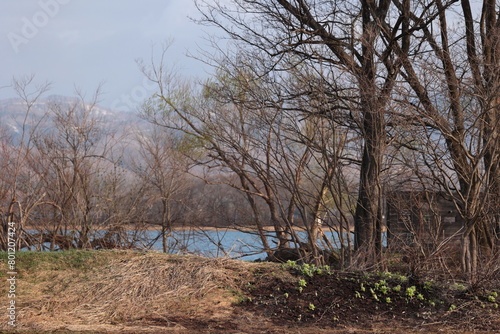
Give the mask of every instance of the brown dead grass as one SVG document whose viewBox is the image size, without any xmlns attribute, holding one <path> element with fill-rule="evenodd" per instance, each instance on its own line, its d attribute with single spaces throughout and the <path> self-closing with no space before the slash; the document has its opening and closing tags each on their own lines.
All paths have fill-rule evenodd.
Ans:
<svg viewBox="0 0 500 334">
<path fill-rule="evenodd" d="M 78 295 L 77 302 L 79 306 L 73 311 L 80 314 L 90 309 L 103 320 L 113 320 L 120 319 L 133 320 L 140 319 L 153 313 L 159 313 L 166 308 L 184 303 L 189 303 L 189 299 L 199 298 L 222 286 L 231 284 L 231 280 L 224 266 L 224 260 L 205 259 L 193 257 L 183 257 L 159 258 L 158 254 L 149 254 L 127 260 L 114 261 L 104 269 L 102 273 L 96 273 L 93 278 L 94 284 L 89 285 L 89 290 L 82 294 L 77 291 L 67 291 L 72 295 Z"/>
<path fill-rule="evenodd" d="M 231 304 L 238 300 L 232 292 L 240 274 L 248 271 L 249 263 L 225 259 L 211 259 L 192 256 L 175 256 L 158 253 L 139 253 L 130 251 L 104 252 L 106 260 L 96 261 L 96 265 L 92 266 L 93 258 L 88 258 L 88 267 L 77 271 L 71 268 L 49 266 L 42 262 L 36 267 L 20 274 L 17 300 L 21 306 L 18 310 L 19 329 L 32 330 L 62 330 L 79 331 L 88 330 L 108 332 L 130 330 L 137 332 L 137 326 L 129 327 L 135 323 L 142 322 L 151 323 L 147 326 L 138 326 L 145 330 L 155 332 L 155 323 L 161 324 L 161 328 L 175 330 L 185 328 L 172 319 L 181 316 L 222 318 L 229 315 Z M 0 331 L 10 328 L 6 324 L 0 324 Z"/>
</svg>

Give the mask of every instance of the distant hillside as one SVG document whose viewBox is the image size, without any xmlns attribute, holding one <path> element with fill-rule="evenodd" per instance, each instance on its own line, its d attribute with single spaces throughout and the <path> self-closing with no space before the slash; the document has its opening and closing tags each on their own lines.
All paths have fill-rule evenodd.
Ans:
<svg viewBox="0 0 500 334">
<path fill-rule="evenodd" d="M 0 123 L 7 133 L 13 136 L 14 140 L 18 139 L 23 131 L 23 126 L 26 133 L 28 133 L 36 126 L 50 127 L 50 122 L 45 121 L 47 115 L 52 105 L 57 105 L 70 108 L 80 102 L 75 97 L 53 95 L 48 97 L 41 99 L 31 106 L 28 114 L 28 109 L 25 102 L 21 99 L 12 98 L 0 100 Z M 135 112 L 128 112 L 112 110 L 88 104 L 84 104 L 86 108 L 92 108 L 92 113 L 106 124 L 106 128 L 110 130 L 121 131 L 126 127 L 132 126 L 137 127 L 143 123 Z"/>
</svg>

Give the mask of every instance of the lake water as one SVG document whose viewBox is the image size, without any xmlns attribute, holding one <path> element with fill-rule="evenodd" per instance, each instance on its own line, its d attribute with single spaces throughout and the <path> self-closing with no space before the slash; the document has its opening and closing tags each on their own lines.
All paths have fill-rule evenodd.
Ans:
<svg viewBox="0 0 500 334">
<path fill-rule="evenodd" d="M 265 258 L 266 254 L 262 252 L 260 237 L 254 234 L 246 233 L 240 231 L 228 230 L 192 231 L 174 231 L 168 240 L 170 252 L 175 253 L 191 253 L 208 257 L 224 257 L 239 258 L 251 261 Z M 162 250 L 162 241 L 160 237 L 153 245 L 152 248 L 156 250 Z M 156 231 L 148 231 L 149 237 L 153 241 L 160 233 Z M 273 243 L 273 237 L 268 237 L 269 241 Z"/>
<path fill-rule="evenodd" d="M 262 250 L 262 244 L 259 236 L 254 233 L 223 229 L 206 231 L 200 230 L 186 230 L 174 231 L 168 239 L 168 243 L 169 253 L 178 254 L 190 253 L 207 257 L 225 257 L 236 258 L 249 261 L 253 261 L 259 259 L 264 260 L 267 256 Z M 138 246 L 155 250 L 162 251 L 162 242 L 159 231 L 146 231 L 142 238 L 146 240 Z M 340 248 L 339 236 L 337 232 L 324 232 L 331 243 L 335 248 Z M 269 245 L 273 247 L 277 245 L 277 240 L 270 231 L 267 237 Z M 306 233 L 300 230 L 297 234 L 301 241 L 306 241 Z M 386 245 L 386 236 L 384 232 L 383 239 L 383 244 Z M 353 234 L 351 233 L 351 242 L 353 242 Z M 347 236 L 345 233 L 344 237 L 346 240 Z"/>
<path fill-rule="evenodd" d="M 169 244 L 173 253 L 178 252 L 187 252 L 209 257 L 217 257 L 226 256 L 251 261 L 266 258 L 266 254 L 262 251 L 262 244 L 259 236 L 251 233 L 231 230 L 221 230 L 211 231 L 175 231 L 169 240 Z M 334 232 L 327 232 L 325 233 L 334 247 L 340 248 L 340 243 L 338 233 Z M 277 239 L 270 233 L 267 237 L 269 245 L 272 247 L 277 245 Z M 152 248 L 158 250 L 162 250 L 162 243 L 159 237 Z M 306 233 L 299 231 L 298 236 L 302 241 L 306 241 Z M 158 236 L 159 232 L 155 231 L 149 231 L 151 240 Z M 351 242 L 353 242 L 353 236 L 351 233 Z"/>
</svg>

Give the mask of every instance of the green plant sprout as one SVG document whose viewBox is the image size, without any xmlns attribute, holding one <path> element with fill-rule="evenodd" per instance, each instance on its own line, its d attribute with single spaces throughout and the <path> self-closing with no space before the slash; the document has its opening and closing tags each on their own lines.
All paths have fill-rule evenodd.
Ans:
<svg viewBox="0 0 500 334">
<path fill-rule="evenodd" d="M 417 291 L 416 286 L 411 286 L 406 289 L 406 296 L 412 298 L 414 297 Z"/>
<path fill-rule="evenodd" d="M 379 289 L 379 291 L 383 293 L 384 295 L 388 293 L 389 289 L 389 287 L 384 285 L 385 286 L 381 286 Z"/>
<path fill-rule="evenodd" d="M 496 302 L 496 297 L 498 297 L 498 293 L 494 291 L 495 292 L 491 292 L 490 294 L 487 298 L 489 302 L 494 303 Z"/>
</svg>

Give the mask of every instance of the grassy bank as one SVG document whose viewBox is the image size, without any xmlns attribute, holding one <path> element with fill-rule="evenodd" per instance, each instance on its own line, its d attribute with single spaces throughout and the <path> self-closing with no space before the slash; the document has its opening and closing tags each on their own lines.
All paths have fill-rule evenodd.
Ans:
<svg viewBox="0 0 500 334">
<path fill-rule="evenodd" d="M 361 332 L 392 333 L 396 331 L 408 333 L 426 332 L 459 333 L 475 332 L 496 333 L 500 331 L 500 311 L 498 307 L 500 288 L 495 282 L 487 288 L 474 291 L 468 286 L 449 282 L 421 282 L 400 274 L 336 272 L 329 269 L 295 264 L 254 263 L 225 259 L 210 259 L 193 256 L 176 256 L 153 252 L 113 251 L 67 251 L 63 252 L 17 252 L 16 313 L 18 325 L 15 330 L 4 321 L 0 325 L 0 331 L 27 333 L 156 333 L 166 332 L 187 333 L 349 333 Z M 0 281 L 7 282 L 7 253 L 0 253 Z M 0 284 L 0 300 L 5 311 L 9 284 Z"/>
</svg>

